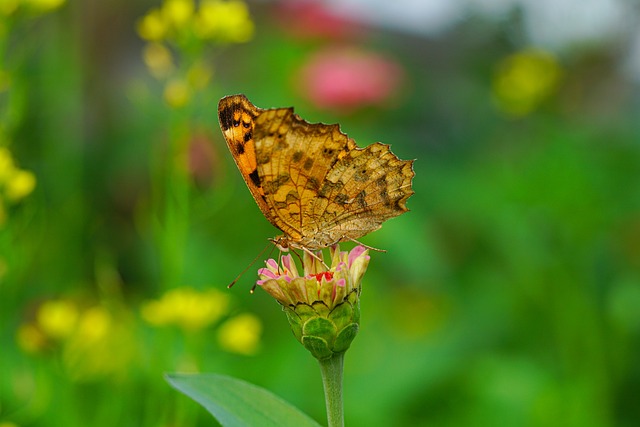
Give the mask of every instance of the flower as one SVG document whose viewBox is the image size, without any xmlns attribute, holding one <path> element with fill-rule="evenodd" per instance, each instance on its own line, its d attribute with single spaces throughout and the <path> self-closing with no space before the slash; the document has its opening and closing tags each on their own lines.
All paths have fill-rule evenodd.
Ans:
<svg viewBox="0 0 640 427">
<path fill-rule="evenodd" d="M 561 74 L 561 69 L 555 57 L 549 52 L 539 49 L 527 49 L 509 56 L 500 62 L 493 80 L 493 95 L 499 109 L 512 116 L 525 116 L 534 110 L 555 91 Z"/>
<path fill-rule="evenodd" d="M 227 296 L 215 290 L 210 290 L 202 293 L 190 288 L 186 287 L 169 290 L 158 300 L 150 301 L 144 304 L 141 309 L 142 318 L 151 325 L 158 326 L 177 325 L 188 331 L 200 330 L 216 322 L 227 310 L 229 301 Z"/>
<path fill-rule="evenodd" d="M 145 63 L 153 76 L 160 79 L 170 76 L 175 69 L 176 68 L 174 64 L 171 51 L 162 43 L 150 42 L 145 47 L 143 53 L 143 58 Z"/>
<path fill-rule="evenodd" d="M 225 1 L 213 0 L 202 0 L 195 23 L 196 34 L 203 39 L 216 39 L 223 41 L 240 43 L 248 41 L 252 37 L 254 30 L 254 26 L 251 20 L 246 3 L 236 0 Z"/>
<path fill-rule="evenodd" d="M 138 22 L 137 29 L 140 36 L 144 39 L 150 41 L 159 41 L 165 38 L 169 30 L 169 25 L 163 18 L 161 10 L 157 9 L 152 9 Z"/>
<path fill-rule="evenodd" d="M 188 102 L 191 96 L 191 89 L 189 86 L 187 81 L 176 77 L 168 81 L 165 86 L 163 94 L 165 102 L 172 108 L 180 108 L 185 106 Z"/>
<path fill-rule="evenodd" d="M 55 339 L 61 339 L 66 338 L 72 334 L 76 327 L 79 315 L 79 311 L 77 307 L 72 301 L 63 299 L 57 300 L 50 300 L 43 303 L 39 308 L 37 314 L 37 322 L 39 326 L 46 335 Z"/>
<path fill-rule="evenodd" d="M 180 45 L 184 42 L 190 40 L 192 35 L 202 40 L 213 40 L 224 42 L 240 43 L 248 41 L 253 36 L 254 26 L 250 16 L 248 7 L 245 2 L 238 0 L 223 1 L 219 0 L 201 0 L 197 9 L 194 0 L 165 0 L 160 8 L 152 9 L 138 21 L 137 28 L 139 35 L 145 40 L 153 42 L 166 40 Z"/>
<path fill-rule="evenodd" d="M 4 195 L 6 199 L 12 202 L 16 202 L 24 198 L 34 190 L 36 183 L 36 176 L 30 171 L 21 169 L 16 165 L 9 149 L 5 147 L 0 147 L 0 196 Z"/>
<path fill-rule="evenodd" d="M 168 23 L 176 28 L 179 28 L 185 26 L 193 16 L 195 7 L 193 0 L 165 0 L 162 10 L 163 17 Z"/>
<path fill-rule="evenodd" d="M 382 106 L 399 90 L 404 74 L 403 69 L 394 61 L 380 54 L 365 51 L 354 48 L 329 48 L 315 53 L 310 58 L 299 72 L 298 82 L 300 92 L 312 102 L 317 108 L 350 110 L 375 105 Z"/>
<path fill-rule="evenodd" d="M 262 324 L 257 316 L 251 314 L 245 313 L 234 317 L 224 322 L 219 328 L 217 332 L 219 344 L 228 351 L 245 355 L 252 355 L 257 352 L 259 345 L 260 337 L 262 330 Z"/>
<path fill-rule="evenodd" d="M 6 182 L 6 189 L 5 187 L 6 196 L 9 200 L 16 201 L 25 197 L 31 193 L 35 187 L 36 181 L 35 175 L 31 171 L 23 170 L 16 170 L 11 179 Z"/>
<path fill-rule="evenodd" d="M 322 251 L 313 255 L 305 252 L 303 256 L 304 275 L 300 275 L 290 254 L 282 257 L 280 265 L 273 259 L 266 260 L 266 267 L 258 271 L 260 279 L 257 284 L 277 300 L 283 307 L 295 336 L 317 359 L 324 360 L 346 351 L 357 334 L 359 327 L 359 299 L 361 281 L 369 262 L 368 250 L 361 246 L 357 246 L 349 252 L 341 252 L 338 245 L 330 248 L 331 258 L 331 268 L 327 267 L 324 261 Z"/>
</svg>

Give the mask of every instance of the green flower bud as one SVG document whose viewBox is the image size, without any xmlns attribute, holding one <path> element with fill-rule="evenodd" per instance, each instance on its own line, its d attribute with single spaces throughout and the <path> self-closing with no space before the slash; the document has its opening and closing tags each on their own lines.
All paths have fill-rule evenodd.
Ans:
<svg viewBox="0 0 640 427">
<path fill-rule="evenodd" d="M 349 252 L 340 252 L 338 245 L 331 248 L 331 268 L 324 263 L 322 251 L 313 256 L 305 252 L 303 260 L 304 276 L 300 276 L 290 254 L 282 257 L 280 266 L 273 258 L 266 261 L 266 268 L 259 269 L 260 280 L 256 283 L 275 298 L 282 306 L 295 337 L 319 360 L 323 360 L 346 351 L 358 332 L 360 315 L 359 300 L 361 281 L 369 262 L 368 250 L 359 245 Z"/>
</svg>

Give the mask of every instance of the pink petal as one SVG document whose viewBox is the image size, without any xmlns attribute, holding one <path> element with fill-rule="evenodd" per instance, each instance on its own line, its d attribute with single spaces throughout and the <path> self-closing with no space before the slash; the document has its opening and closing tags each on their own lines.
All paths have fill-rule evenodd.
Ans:
<svg viewBox="0 0 640 427">
<path fill-rule="evenodd" d="M 354 260 L 363 254 L 366 250 L 366 248 L 362 246 L 355 246 L 357 247 L 353 248 L 349 254 L 348 259 L 348 264 L 350 268 Z"/>
<path fill-rule="evenodd" d="M 258 275 L 263 276 L 265 276 L 271 279 L 276 279 L 278 276 L 269 269 L 267 268 L 262 268 L 258 270 Z"/>
<path fill-rule="evenodd" d="M 282 264 L 288 272 L 291 272 L 292 270 L 291 266 L 292 260 L 292 259 L 291 255 L 287 255 L 282 257 Z"/>
<path fill-rule="evenodd" d="M 267 267 L 272 268 L 270 269 L 278 271 L 278 266 L 277 262 L 273 259 L 270 259 L 266 261 L 266 263 Z"/>
</svg>

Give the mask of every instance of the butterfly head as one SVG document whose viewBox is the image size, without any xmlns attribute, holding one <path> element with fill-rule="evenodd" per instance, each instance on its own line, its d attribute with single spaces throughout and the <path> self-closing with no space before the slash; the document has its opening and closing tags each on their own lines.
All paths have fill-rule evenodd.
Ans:
<svg viewBox="0 0 640 427">
<path fill-rule="evenodd" d="M 282 252 L 289 252 L 291 245 L 290 239 L 285 235 L 281 235 L 273 238 L 269 238 L 270 241 Z"/>
</svg>

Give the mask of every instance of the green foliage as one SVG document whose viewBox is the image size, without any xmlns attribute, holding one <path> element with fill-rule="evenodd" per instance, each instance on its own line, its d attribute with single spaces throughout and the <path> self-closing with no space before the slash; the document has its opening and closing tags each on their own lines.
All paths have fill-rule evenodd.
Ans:
<svg viewBox="0 0 640 427">
<path fill-rule="evenodd" d="M 264 389 L 237 379 L 221 375 L 211 374 L 190 375 L 186 374 L 167 374 L 166 379 L 175 388 L 193 399 L 204 407 L 225 427 L 261 426 L 288 427 L 319 427 L 317 423 L 286 402 Z"/>
</svg>

